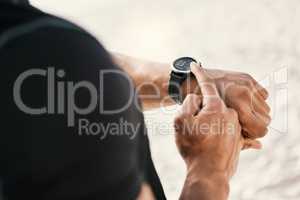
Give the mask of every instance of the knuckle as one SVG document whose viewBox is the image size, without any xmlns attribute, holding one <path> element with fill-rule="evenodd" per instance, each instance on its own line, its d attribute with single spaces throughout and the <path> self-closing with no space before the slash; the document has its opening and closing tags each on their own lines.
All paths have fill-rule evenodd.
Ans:
<svg viewBox="0 0 300 200">
<path fill-rule="evenodd" d="M 223 104 L 222 99 L 218 97 L 216 97 L 211 100 L 211 105 L 215 107 L 216 108 L 222 108 Z"/>
<path fill-rule="evenodd" d="M 269 95 L 269 91 L 267 89 L 263 88 L 264 89 L 260 89 L 263 90 L 265 93 L 266 97 L 270 96 Z"/>
<path fill-rule="evenodd" d="M 236 112 L 240 115 L 244 115 L 247 114 L 246 109 L 247 104 L 246 106 L 245 103 L 244 103 L 240 101 L 241 102 L 237 102 L 234 107 L 235 111 L 238 111 Z"/>
<path fill-rule="evenodd" d="M 207 117 L 210 119 L 221 118 L 225 118 L 225 117 L 227 113 L 226 112 L 222 112 L 218 111 L 214 110 L 216 111 L 212 111 L 210 114 L 209 112 Z"/>
<path fill-rule="evenodd" d="M 174 122 L 173 122 L 175 130 L 180 130 L 186 126 L 189 126 L 189 123 L 193 120 L 191 115 L 185 114 L 180 114 L 174 118 Z"/>
<path fill-rule="evenodd" d="M 174 119 L 174 124 L 175 124 L 181 121 L 181 115 L 177 115 Z"/>
<path fill-rule="evenodd" d="M 243 106 L 241 106 L 237 109 L 238 117 L 243 125 L 247 124 L 247 121 L 248 123 L 250 117 L 250 113 L 246 111 L 245 107 Z"/>
<path fill-rule="evenodd" d="M 173 122 L 175 130 L 179 130 L 178 129 L 181 123 L 182 122 L 181 117 L 177 116 L 179 117 L 175 117 L 174 122 Z"/>
<path fill-rule="evenodd" d="M 266 136 L 266 135 L 268 131 L 269 130 L 265 127 L 263 127 L 259 128 L 253 129 L 248 132 L 252 133 L 248 135 L 250 136 L 248 137 L 256 139 L 257 138 L 261 138 L 265 136 Z"/>
<path fill-rule="evenodd" d="M 267 104 L 266 105 L 266 111 L 268 115 L 268 116 L 270 119 L 271 120 L 270 116 L 269 115 L 269 114 L 271 110 L 270 106 Z"/>
<path fill-rule="evenodd" d="M 244 78 L 252 81 L 253 79 L 253 77 L 247 73 L 243 73 L 240 75 Z"/>
<path fill-rule="evenodd" d="M 251 100 L 252 96 L 251 91 L 249 88 L 243 87 L 239 90 L 238 94 L 239 92 L 238 97 L 239 97 L 245 100 L 246 99 Z"/>
<path fill-rule="evenodd" d="M 184 115 L 180 114 L 181 115 L 176 116 L 173 123 L 175 124 L 173 125 L 177 127 L 174 128 L 178 127 L 177 128 L 182 125 L 184 120 L 182 119 L 184 119 Z"/>
<path fill-rule="evenodd" d="M 174 122 L 175 124 L 180 123 L 181 123 L 186 116 L 186 114 L 181 114 L 183 113 L 179 114 L 175 117 Z"/>
<path fill-rule="evenodd" d="M 242 85 L 241 85 L 239 86 L 238 86 L 235 88 L 237 96 L 238 95 L 239 97 L 239 95 L 244 96 L 242 95 L 248 94 L 249 90 L 249 89 Z"/>
<path fill-rule="evenodd" d="M 189 93 L 188 95 L 187 93 L 186 100 L 189 100 L 197 98 L 197 95 L 192 93 Z"/>
<path fill-rule="evenodd" d="M 228 108 L 227 111 L 229 115 L 230 116 L 237 119 L 238 118 L 238 114 L 237 111 L 231 108 Z"/>
<path fill-rule="evenodd" d="M 271 118 L 268 114 L 266 118 L 267 118 L 267 125 L 269 125 L 270 124 L 272 119 Z"/>
<path fill-rule="evenodd" d="M 261 138 L 265 136 L 266 136 L 266 135 L 268 131 L 269 130 L 265 127 L 261 129 L 261 131 L 257 134 L 257 138 Z"/>
<path fill-rule="evenodd" d="M 254 87 L 255 89 L 256 82 L 254 78 L 250 75 L 246 73 L 243 73 L 241 76 L 245 85 L 249 88 L 253 89 Z"/>
<path fill-rule="evenodd" d="M 267 126 L 269 125 L 271 121 L 271 117 L 268 115 L 260 115 L 260 118 L 266 127 Z"/>
<path fill-rule="evenodd" d="M 219 113 L 217 118 L 222 119 L 228 119 L 229 117 L 227 113 L 226 112 L 223 112 Z"/>
<path fill-rule="evenodd" d="M 174 129 L 177 134 L 182 134 L 180 133 L 184 132 L 186 124 L 185 123 L 184 118 L 180 117 L 176 117 L 174 120 L 174 124 L 173 125 Z"/>
<path fill-rule="evenodd" d="M 196 103 L 200 101 L 201 101 L 201 97 L 198 95 L 193 93 L 189 93 L 191 94 L 188 94 L 184 100 L 183 104 L 187 104 Z"/>
<path fill-rule="evenodd" d="M 246 86 L 252 90 L 255 88 L 254 85 L 253 81 L 249 79 L 246 79 L 245 82 Z"/>
</svg>

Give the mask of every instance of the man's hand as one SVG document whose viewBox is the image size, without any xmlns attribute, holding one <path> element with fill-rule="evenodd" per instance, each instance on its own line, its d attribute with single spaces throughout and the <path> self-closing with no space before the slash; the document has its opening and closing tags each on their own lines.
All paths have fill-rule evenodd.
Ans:
<svg viewBox="0 0 300 200">
<path fill-rule="evenodd" d="M 265 101 L 269 93 L 255 81 L 250 75 L 242 73 L 236 72 L 217 70 L 206 68 L 203 70 L 214 81 L 222 99 L 228 107 L 235 109 L 238 113 L 244 136 L 251 138 L 258 138 L 264 136 L 267 131 L 267 127 L 270 122 L 270 118 L 269 113 L 270 109 Z M 171 70 L 171 66 L 169 64 L 146 61 L 119 54 L 112 54 L 114 60 L 123 70 L 129 74 L 135 84 L 141 100 L 145 109 L 150 109 L 171 105 L 176 103 L 168 96 L 168 88 Z M 182 92 L 184 96 L 190 93 L 202 94 L 199 90 L 198 84 L 195 79 L 188 79 L 182 86 Z"/>
<path fill-rule="evenodd" d="M 270 109 L 266 102 L 268 95 L 267 90 L 262 87 L 258 82 L 249 75 L 244 73 L 211 69 L 203 69 L 207 76 L 214 81 L 219 92 L 221 97 L 229 108 L 232 108 L 237 111 L 239 118 L 240 123 L 242 127 L 242 133 L 245 137 L 252 138 L 259 138 L 265 136 L 268 130 L 267 127 L 269 124 L 271 119 L 269 115 Z M 192 86 L 188 86 L 193 89 L 187 93 L 196 93 L 199 88 L 196 79 L 191 81 Z M 184 87 L 188 87 L 186 82 Z M 198 68 L 193 68 L 196 70 Z"/>
<path fill-rule="evenodd" d="M 181 154 L 187 165 L 188 172 L 184 188 L 182 194 L 181 199 L 226 200 L 228 195 L 229 189 L 228 183 L 236 169 L 240 151 L 244 148 L 260 148 L 260 142 L 253 140 L 244 138 L 241 134 L 241 127 L 239 123 L 237 112 L 232 109 L 227 107 L 220 96 L 213 79 L 208 76 L 203 69 L 193 66 L 193 71 L 196 77 L 202 93 L 202 101 L 200 96 L 193 94 L 188 95 L 184 101 L 180 115 L 175 119 L 176 143 Z M 202 109 L 200 108 L 202 102 Z"/>
</svg>

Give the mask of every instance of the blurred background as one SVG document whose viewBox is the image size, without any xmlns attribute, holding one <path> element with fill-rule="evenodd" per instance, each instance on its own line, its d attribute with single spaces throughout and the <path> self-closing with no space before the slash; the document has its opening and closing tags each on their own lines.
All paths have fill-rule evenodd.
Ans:
<svg viewBox="0 0 300 200">
<path fill-rule="evenodd" d="M 133 0 L 78 0 L 74 1 L 64 0 L 32 0 L 32 3 L 40 8 L 68 19 L 82 26 L 93 34 L 110 50 L 150 60 L 170 63 L 175 58 L 186 55 L 195 57 L 201 61 L 205 67 L 247 72 L 266 86 L 270 92 L 269 102 L 272 108 L 273 121 L 270 127 L 268 135 L 263 139 L 264 149 L 260 151 L 248 151 L 242 152 L 238 171 L 231 183 L 231 200 L 300 200 L 300 134 L 298 128 L 300 124 L 300 92 L 299 88 L 300 72 L 300 0 L 229 0 L 225 1 L 209 0 L 165 0 L 161 1 Z M 172 122 L 175 113 L 168 110 L 156 110 L 145 113 L 148 126 L 154 160 L 168 199 L 178 199 L 185 176 L 185 169 L 184 164 L 177 152 L 174 141 Z"/>
</svg>

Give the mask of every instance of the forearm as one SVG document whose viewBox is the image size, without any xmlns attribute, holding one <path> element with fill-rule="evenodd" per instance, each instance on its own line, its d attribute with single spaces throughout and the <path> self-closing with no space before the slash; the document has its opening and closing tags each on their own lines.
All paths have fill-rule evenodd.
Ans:
<svg viewBox="0 0 300 200">
<path fill-rule="evenodd" d="M 200 200 L 198 199 L 205 200 L 227 200 L 229 192 L 229 187 L 228 183 L 223 180 L 222 178 L 218 177 L 215 178 L 215 180 L 207 178 L 208 177 L 203 177 L 203 179 L 202 180 L 194 181 L 186 180 L 182 193 L 180 197 L 180 200 Z"/>
<path fill-rule="evenodd" d="M 163 106 L 169 106 L 175 104 L 175 102 L 171 98 L 168 93 L 168 89 L 171 70 L 170 64 L 146 61 L 134 58 L 120 54 L 116 53 L 111 53 L 112 57 L 115 63 L 120 67 L 130 76 L 134 83 L 137 89 L 138 93 L 143 105 L 144 109 L 150 109 L 157 108 Z M 190 93 L 195 93 L 200 94 L 201 92 L 197 82 L 195 78 L 191 77 L 192 78 L 185 80 L 181 86 L 181 93 L 184 97 Z"/>
<path fill-rule="evenodd" d="M 228 177 L 225 173 L 212 170 L 213 168 L 209 167 L 205 168 L 205 166 L 197 165 L 199 166 L 189 167 L 188 172 L 180 198 L 180 200 L 199 200 L 197 199 L 206 200 L 227 200 L 229 192 L 229 181 Z"/>
<path fill-rule="evenodd" d="M 168 86 L 171 69 L 170 65 L 168 64 L 146 61 L 134 58 L 120 54 L 116 53 L 112 53 L 112 57 L 115 63 L 125 71 L 130 77 L 134 83 L 140 98 L 143 104 L 144 109 L 148 109 L 155 108 L 162 106 L 166 106 L 174 104 L 174 103 L 168 95 Z"/>
</svg>

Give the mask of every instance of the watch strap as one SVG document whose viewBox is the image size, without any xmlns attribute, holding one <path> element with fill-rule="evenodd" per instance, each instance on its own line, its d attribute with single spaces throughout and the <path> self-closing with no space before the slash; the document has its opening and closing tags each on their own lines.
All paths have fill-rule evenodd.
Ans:
<svg viewBox="0 0 300 200">
<path fill-rule="evenodd" d="M 180 104 L 182 104 L 183 100 L 183 96 L 181 88 L 182 83 L 186 80 L 187 76 L 187 75 L 180 74 L 176 72 L 172 71 L 170 77 L 168 92 L 170 97 L 177 103 Z"/>
</svg>

